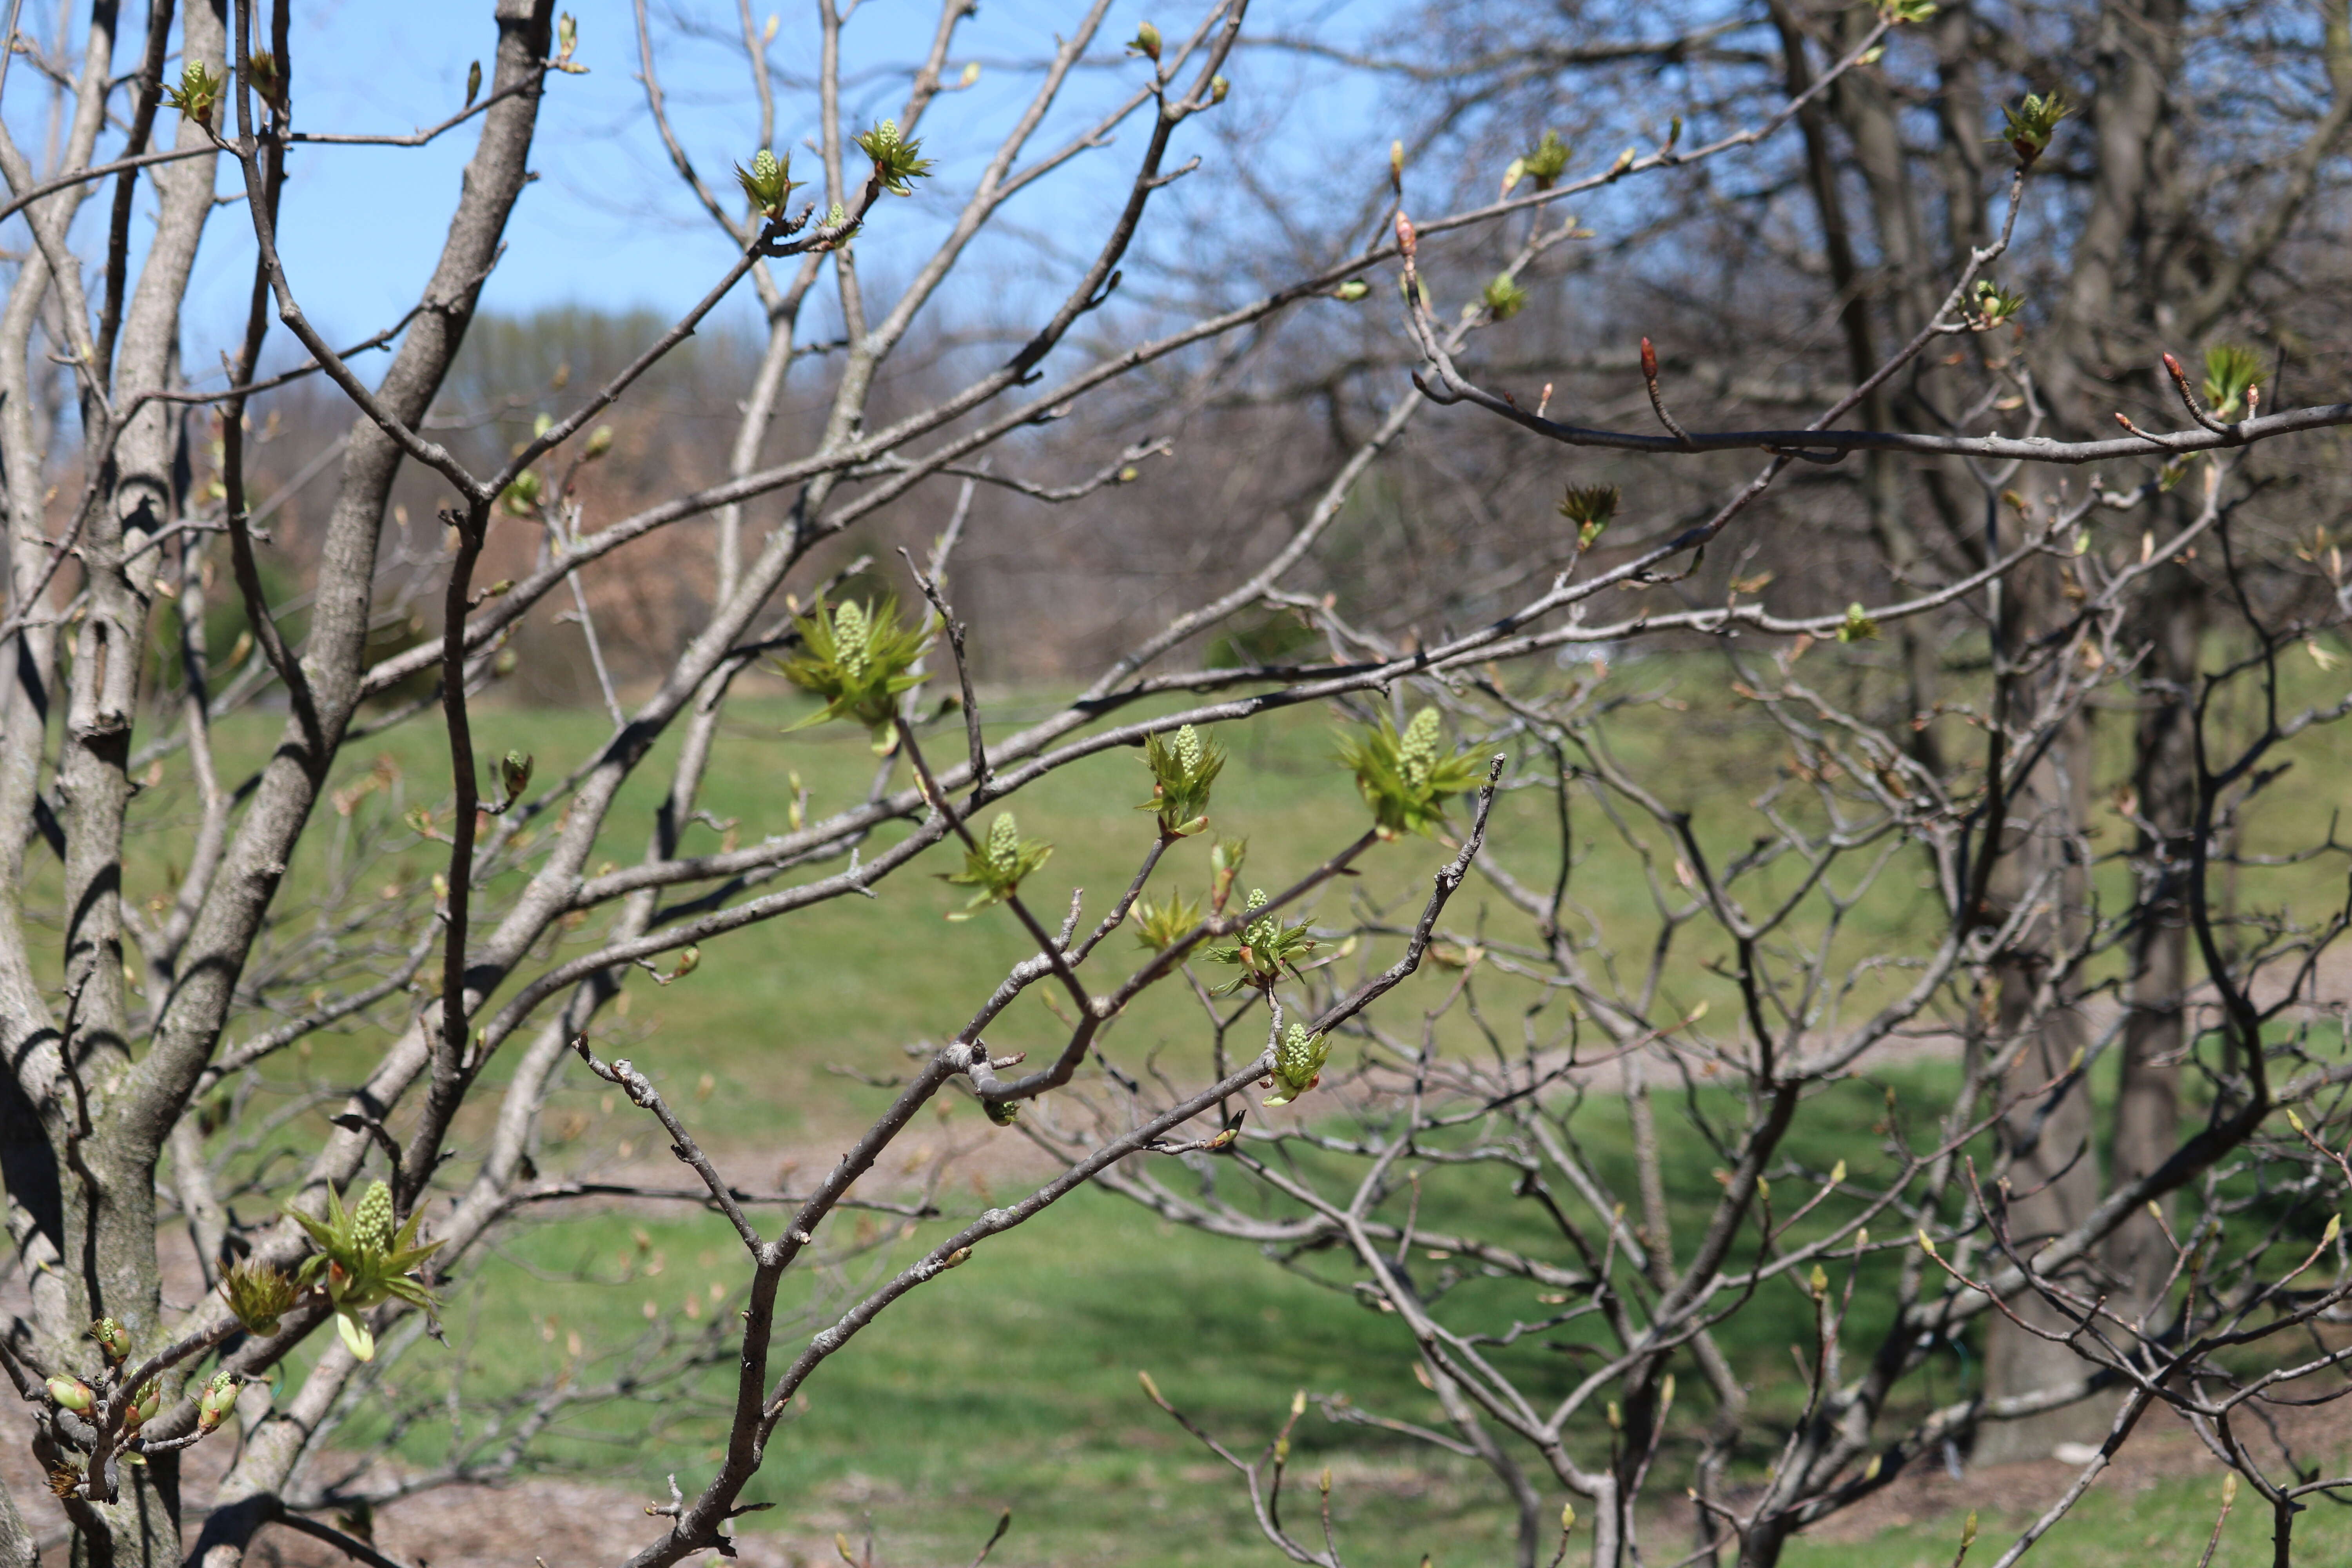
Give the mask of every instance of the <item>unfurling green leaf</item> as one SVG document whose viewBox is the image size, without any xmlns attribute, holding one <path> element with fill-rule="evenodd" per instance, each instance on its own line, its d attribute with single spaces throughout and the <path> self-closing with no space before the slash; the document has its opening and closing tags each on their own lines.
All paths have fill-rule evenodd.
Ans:
<svg viewBox="0 0 2352 1568">
<path fill-rule="evenodd" d="M 279 1330 L 279 1319 L 294 1303 L 299 1292 L 294 1282 L 274 1267 L 241 1260 L 231 1265 L 220 1288 L 232 1313 L 247 1332 L 263 1339 L 274 1336 Z"/>
<path fill-rule="evenodd" d="M 2073 111 L 2055 89 L 2047 94 L 2028 93 L 2016 107 L 2004 107 L 2005 124 L 2001 134 L 2018 156 L 2021 168 L 2031 166 L 2048 146 L 2060 121 Z"/>
<path fill-rule="evenodd" d="M 1333 297 L 1344 302 L 1353 303 L 1366 298 L 1370 290 L 1370 285 L 1361 279 L 1351 279 L 1342 282 L 1332 290 Z"/>
<path fill-rule="evenodd" d="M 1568 487 L 1557 507 L 1558 513 L 1565 519 L 1579 525 L 1579 551 L 1589 550 L 1605 530 L 1620 505 L 1622 493 L 1616 486 L 1592 486 L 1589 487 Z"/>
<path fill-rule="evenodd" d="M 1864 607 L 1857 601 L 1849 605 L 1843 619 L 1836 629 L 1836 638 L 1843 644 L 1874 639 L 1879 636 L 1878 623 L 1865 613 Z"/>
<path fill-rule="evenodd" d="M 1127 47 L 1129 52 L 1147 58 L 1156 65 L 1160 62 L 1162 47 L 1161 36 L 1156 26 L 1148 20 L 1139 25 L 1136 37 Z"/>
<path fill-rule="evenodd" d="M 1938 9 L 1935 0 L 1878 0 L 1878 8 L 1883 17 L 1891 25 L 1919 25 L 1932 19 Z"/>
<path fill-rule="evenodd" d="M 273 52 L 267 49 L 254 49 L 248 57 L 248 81 L 253 90 L 268 104 L 276 108 L 284 108 L 286 85 L 284 74 Z"/>
<path fill-rule="evenodd" d="M 544 486 L 541 476 L 533 469 L 525 469 L 516 477 L 501 497 L 501 502 L 510 514 L 520 517 L 530 516 L 537 510 L 542 497 Z"/>
<path fill-rule="evenodd" d="M 1215 990 L 1215 994 L 1226 994 L 1246 984 L 1261 991 L 1269 991 L 1285 972 L 1296 973 L 1299 964 L 1317 946 L 1305 921 L 1286 926 L 1276 914 L 1256 915 L 1267 903 L 1267 895 L 1260 889 L 1250 891 L 1244 913 L 1257 916 L 1244 926 L 1239 942 L 1233 946 L 1210 948 L 1204 955 L 1211 963 L 1238 966 L 1241 972 L 1234 980 Z"/>
<path fill-rule="evenodd" d="M 1274 1067 L 1275 1092 L 1264 1100 L 1265 1106 L 1275 1107 L 1289 1103 L 1317 1086 L 1330 1052 L 1327 1036 L 1308 1034 L 1304 1026 L 1295 1022 L 1288 1025 L 1276 1053 Z"/>
<path fill-rule="evenodd" d="M 1507 274 L 1499 274 L 1487 284 L 1481 296 L 1481 301 L 1496 321 L 1507 321 L 1519 312 L 1525 306 L 1529 297 L 1528 292 Z"/>
<path fill-rule="evenodd" d="M 165 102 L 209 132 L 225 86 L 223 79 L 214 76 L 204 60 L 198 59 L 185 64 L 179 85 L 165 90 Z"/>
<path fill-rule="evenodd" d="M 1138 944 L 1154 952 L 1161 952 L 1175 944 L 1201 923 L 1201 905 L 1173 894 L 1163 902 L 1139 897 L 1133 908 L 1132 918 L 1137 928 Z"/>
<path fill-rule="evenodd" d="M 912 181 L 929 175 L 933 161 L 919 157 L 919 141 L 901 140 L 896 121 L 887 119 L 856 138 L 856 143 L 873 162 L 875 177 L 887 193 L 906 197 L 912 195 Z"/>
<path fill-rule="evenodd" d="M 1353 772 L 1360 792 L 1374 811 L 1376 832 L 1386 840 L 1409 832 L 1430 835 L 1444 819 L 1445 798 L 1475 790 L 1483 774 L 1475 762 L 1444 747 L 1440 716 L 1433 707 L 1422 709 L 1402 732 L 1384 716 L 1370 733 L 1342 738 L 1339 757 Z"/>
<path fill-rule="evenodd" d="M 1552 190 L 1572 157 L 1572 148 L 1562 141 L 1555 131 L 1547 128 L 1536 146 L 1516 160 L 1521 174 L 1533 182 L 1538 192 Z M 1513 181 L 1506 184 L 1504 194 L 1507 195 Z"/>
<path fill-rule="evenodd" d="M 950 920 L 965 920 L 977 910 L 1005 900 L 1016 891 L 1021 882 L 1045 863 L 1054 851 L 1051 844 L 1020 837 L 1016 821 L 1009 811 L 996 816 L 985 838 L 967 851 L 962 870 L 943 877 L 949 883 L 978 889 L 962 910 L 950 914 Z"/>
<path fill-rule="evenodd" d="M 2024 294 L 2002 289 L 1990 279 L 1979 279 L 1975 287 L 1972 302 L 1974 314 L 1980 329 L 1989 329 L 2012 320 L 2021 310 L 2026 300 Z"/>
<path fill-rule="evenodd" d="M 573 58 L 578 44 L 578 26 L 576 16 L 565 12 L 559 18 L 556 33 L 556 54 L 548 63 L 555 69 L 570 74 L 587 74 L 587 68 L 575 62 Z"/>
<path fill-rule="evenodd" d="M 1212 880 L 1211 907 L 1213 911 L 1222 913 L 1230 899 L 1234 879 L 1245 858 L 1247 847 L 1246 838 L 1220 839 L 1212 847 L 1211 860 Z"/>
<path fill-rule="evenodd" d="M 2255 350 L 2241 344 L 2217 344 L 2206 350 L 2203 394 L 2217 417 L 2227 419 L 2237 416 L 2245 405 L 2248 393 L 2256 386 L 2263 365 L 2263 356 Z"/>
<path fill-rule="evenodd" d="M 322 1289 L 336 1312 L 338 1331 L 347 1347 L 361 1361 L 373 1360 L 375 1341 L 362 1314 L 394 1298 L 435 1313 L 439 1302 L 412 1273 L 441 1243 L 415 1244 L 422 1212 L 413 1213 L 405 1224 L 394 1228 L 395 1213 L 389 1187 L 381 1180 L 371 1183 L 353 1209 L 346 1213 L 331 1186 L 327 1193 L 327 1216 L 322 1220 L 293 1208 L 287 1211 L 320 1249 L 302 1262 L 294 1283 Z"/>
<path fill-rule="evenodd" d="M 1189 836 L 1205 828 L 1212 785 L 1226 762 L 1223 751 L 1187 723 L 1171 736 L 1160 732 L 1147 737 L 1144 757 L 1155 778 L 1153 798 L 1138 808 L 1156 812 L 1160 834 L 1169 839 Z"/>
<path fill-rule="evenodd" d="M 863 724 L 880 740 L 896 714 L 898 697 L 919 680 L 910 670 L 929 643 L 933 628 L 928 622 L 909 627 L 899 623 L 895 599 L 887 596 L 866 606 L 849 601 L 830 611 L 822 598 L 812 614 L 796 618 L 803 650 L 783 663 L 781 673 L 793 684 L 825 700 L 825 709 L 793 728 L 845 717 Z"/>
<path fill-rule="evenodd" d="M 464 108 L 470 109 L 478 96 L 482 79 L 481 63 L 478 59 L 470 63 L 467 75 Z"/>
</svg>

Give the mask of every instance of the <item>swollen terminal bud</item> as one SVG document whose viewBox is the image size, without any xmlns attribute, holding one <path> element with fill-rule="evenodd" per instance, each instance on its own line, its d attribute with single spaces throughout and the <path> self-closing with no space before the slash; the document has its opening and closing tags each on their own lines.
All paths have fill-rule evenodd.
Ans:
<svg viewBox="0 0 2352 1568">
<path fill-rule="evenodd" d="M 160 1407 L 162 1394 L 160 1382 L 149 1381 L 133 1397 L 123 1413 L 123 1426 L 127 1431 L 135 1430 L 156 1415 Z"/>
<path fill-rule="evenodd" d="M 120 1365 L 131 1353 L 131 1340 L 128 1332 L 118 1321 L 110 1317 L 103 1317 L 93 1322 L 90 1335 L 98 1344 L 110 1364 Z"/>
<path fill-rule="evenodd" d="M 505 791 L 507 804 L 510 805 L 520 797 L 530 782 L 533 771 L 534 760 L 530 754 L 509 749 L 499 763 L 500 781 Z"/>
<path fill-rule="evenodd" d="M 93 1408 L 95 1397 L 91 1389 L 80 1380 L 68 1376 L 50 1376 L 46 1383 L 46 1389 L 51 1399 L 64 1409 L 86 1415 Z"/>
<path fill-rule="evenodd" d="M 1157 65 L 1160 62 L 1162 42 L 1160 33 L 1151 22 L 1146 20 L 1139 27 L 1137 35 L 1128 47 L 1130 51 L 1144 56 Z"/>
<path fill-rule="evenodd" d="M 197 1422 L 200 1431 L 210 1432 L 216 1429 L 235 1409 L 241 1388 L 234 1375 L 226 1371 L 216 1372 L 197 1395 L 198 1412 Z"/>
</svg>

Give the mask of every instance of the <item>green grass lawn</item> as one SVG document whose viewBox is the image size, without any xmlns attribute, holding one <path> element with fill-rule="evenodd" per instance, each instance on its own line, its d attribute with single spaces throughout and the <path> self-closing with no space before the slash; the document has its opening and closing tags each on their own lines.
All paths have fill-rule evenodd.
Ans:
<svg viewBox="0 0 2352 1568">
<path fill-rule="evenodd" d="M 746 1526 L 859 1533 L 869 1515 L 887 1562 L 969 1556 L 1006 1505 L 1016 1519 L 998 1562 L 1162 1564 L 1265 1561 L 1236 1479 L 1141 1399 L 1137 1371 L 1237 1447 L 1263 1443 L 1301 1386 L 1413 1421 L 1438 1419 L 1396 1321 L 1356 1306 L 1339 1270 L 1293 1272 L 1087 1192 L 982 1249 L 970 1264 L 907 1300 L 818 1373 L 779 1438 L 752 1495 L 779 1506 Z M 951 1035 L 1027 946 L 1003 910 L 949 925 L 962 893 L 932 879 L 958 858 L 940 848 L 867 900 L 846 899 L 709 943 L 698 973 L 665 989 L 634 977 L 625 1009 L 600 1025 L 599 1051 L 630 1056 L 670 1092 L 742 1181 L 768 1184 L 780 1157 L 828 1160 L 840 1136 L 884 1103 L 885 1091 L 828 1071 L 838 1063 L 868 1076 L 903 1070 L 908 1045 Z M 730 1234 L 716 1218 L 605 1213 L 520 1228 L 449 1308 L 450 1347 L 415 1345 L 394 1381 L 412 1394 L 456 1374 L 489 1395 L 562 1370 L 578 1334 L 593 1378 L 648 1329 L 688 1339 L 731 1318 L 742 1272 Z M 1363 1564 L 1498 1561 L 1509 1527 L 1484 1469 L 1309 1413 L 1295 1440 L 1296 1519 L 1310 1517 L 1314 1473 L 1330 1464 L 1343 1548 Z M 1333 759 L 1329 715 L 1300 710 L 1234 731 L 1215 830 L 1250 838 L 1249 884 L 1282 885 L 1362 831 L 1365 809 Z M 1713 668 L 1659 660 L 1632 667 L 1626 680 L 1700 695 L 1672 725 L 1630 720 L 1617 744 L 1677 803 L 1717 807 L 1708 852 L 1735 852 L 1785 742 L 1727 700 L 1706 700 Z M 864 795 L 877 765 L 861 735 L 840 727 L 783 734 L 804 706 L 781 700 L 745 702 L 722 738 L 701 804 L 749 840 L 783 826 L 795 773 L 819 814 Z M 1057 773 L 1014 803 L 1025 833 L 1053 839 L 1056 855 L 1024 893 L 1056 916 L 1079 886 L 1091 921 L 1125 884 L 1149 839 L 1148 775 L 1123 752 Z M 657 1493 L 667 1471 L 689 1487 L 709 1471 L 723 1418 L 724 1369 L 569 1424 L 549 1450 L 555 1460 Z M 2211 1483 L 2095 1497 L 2035 1553 L 2051 1563 L 2192 1563 L 2211 1521 Z M 1843 1158 L 1861 1178 L 1884 1153 L 1885 1088 L 1931 1103 L 1942 1068 L 1920 1063 L 1822 1091 L 1788 1152 L 1817 1172 Z M 546 1118 L 547 1163 L 557 1169 L 659 1148 L 658 1131 L 573 1068 Z M 1811 1304 L 1791 1287 L 1764 1292 L 1727 1333 L 1767 1414 L 1799 1397 L 1785 1346 L 1810 1338 Z M 1580 816 L 1576 892 L 1597 921 L 1642 932 L 1651 903 L 1634 852 L 1595 811 Z M 479 752 L 532 752 L 541 782 L 559 778 L 605 738 L 600 715 L 487 708 L 476 722 Z M 1169 989 L 1122 1017 L 1112 1042 L 1127 1062 L 1164 1047 L 1171 1073 L 1196 1075 L 1206 1060 L 1197 1009 Z M 1953 1517 L 1902 1528 L 1867 1544 L 1800 1543 L 1790 1561 L 1823 1568 L 1950 1561 L 1959 1527 Z M 445 798 L 438 724 L 427 720 L 355 747 L 339 784 L 389 757 L 413 805 Z M 1360 879 L 1323 897 L 1411 910 L 1445 850 L 1412 839 L 1374 851 Z M 271 1065 L 261 1087 L 269 1104 L 350 1076 L 384 1040 L 373 1024 Z M 1492 1186 L 1430 1180 L 1428 1216 L 1472 1218 L 1499 1239 L 1545 1246 L 1538 1217 Z M 1851 921 L 1841 942 L 1860 954 L 1910 937 L 1933 912 L 1906 872 Z M 1495 851 L 1528 880 L 1549 879 L 1549 802 L 1524 795 L 1498 807 Z M 367 880 L 412 889 L 432 872 L 440 850 L 396 832 L 388 796 L 361 804 L 351 820 L 388 828 Z M 623 864 L 639 858 L 672 741 L 625 791 L 598 854 Z M 1711 1151 L 1676 1122 L 1670 1182 L 1678 1210 L 1696 1215 L 1714 1195 Z M 1676 967 L 1658 1016 L 1730 1000 L 1702 942 Z M 2263 821 L 2307 823 L 2328 801 L 2329 768 L 2306 764 L 2277 784 Z M 1053 1049 L 1064 1027 L 1042 999 L 1024 999 L 989 1034 L 1000 1049 Z M 2267 1549 L 2268 1520 L 2242 1499 L 2217 1563 L 2252 1563 Z M 2352 1557 L 2352 1529 L 2324 1503 L 2303 1525 L 2313 1563 Z M 188 810 L 184 764 L 175 758 L 141 811 L 159 830 Z M 276 724 L 254 716 L 223 734 L 226 771 L 258 760 Z M 1203 843 L 1173 850 L 1153 887 L 1197 892 L 1207 878 Z M 1574 1373 L 1572 1358 L 1530 1349 L 1513 1363 L 1533 1388 L 1558 1392 Z M 1502 905 L 1473 879 L 1448 918 L 1459 929 L 1508 925 Z M 128 879 L 135 898 L 161 884 L 171 840 L 160 830 L 142 839 Z M 1623 1172 L 1622 1120 L 1595 1113 L 1584 1128 L 1596 1163 Z M 1464 1299 L 1524 1312 L 1531 1289 L 1476 1281 Z M 299 1151 L 318 1135 L 317 1110 L 289 1120 L 269 1146 Z M 1986 1502 L 1984 1563 L 2023 1524 Z M 1535 994 L 1496 979 L 1493 1016 L 1507 1017 Z M 429 1462 L 444 1439 L 425 1426 L 403 1437 L 404 1453 Z M 1968 1369 L 1946 1366 L 1919 1397 L 1948 1398 Z M 309 850 L 289 891 L 315 890 L 326 870 Z M 1653 823 L 1634 829 L 1670 871 L 1674 853 Z M 1044 703 L 1016 699 L 992 707 L 1007 725 Z M 2292 868 L 2271 879 L 2300 899 L 2310 874 Z M 1866 1333 L 1875 1307 L 1865 1279 L 1853 1326 Z M 716 848 L 722 829 L 696 825 L 688 848 Z M 1138 955 L 1123 933 L 1103 950 L 1118 964 Z M 1718 1094 L 1696 1102 L 1715 1116 L 1734 1109 Z M 1403 1018 L 1421 1005 L 1410 990 L 1392 1000 Z M 596 939 L 593 920 L 562 951 Z"/>
</svg>

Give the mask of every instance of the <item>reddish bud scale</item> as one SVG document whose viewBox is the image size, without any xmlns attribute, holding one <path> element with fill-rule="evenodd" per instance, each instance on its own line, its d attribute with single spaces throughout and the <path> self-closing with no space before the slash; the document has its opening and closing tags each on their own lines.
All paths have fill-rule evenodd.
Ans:
<svg viewBox="0 0 2352 1568">
<path fill-rule="evenodd" d="M 1396 220 L 1396 231 L 1401 250 L 1408 259 L 1417 256 L 1417 237 L 1415 229 L 1408 216 L 1400 212 Z"/>
<path fill-rule="evenodd" d="M 1658 373 L 1657 358 L 1651 341 L 1644 336 L 1641 341 L 1641 362 L 1645 377 L 1654 380 Z"/>
</svg>

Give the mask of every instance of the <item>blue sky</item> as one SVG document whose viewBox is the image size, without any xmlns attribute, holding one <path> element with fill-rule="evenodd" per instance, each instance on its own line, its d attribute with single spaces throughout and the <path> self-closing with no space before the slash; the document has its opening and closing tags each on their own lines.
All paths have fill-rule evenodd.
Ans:
<svg viewBox="0 0 2352 1568">
<path fill-rule="evenodd" d="M 518 311 L 557 301 L 677 312 L 700 296 L 731 258 L 727 242 L 680 191 L 645 107 L 632 7 L 616 0 L 575 0 L 584 75 L 551 77 L 528 189 L 508 230 L 509 253 L 485 289 L 489 309 Z M 374 331 L 413 303 L 436 256 L 474 137 L 471 124 L 423 149 L 307 148 L 293 156 L 282 244 L 293 286 L 321 330 L 346 340 Z M 461 103 L 468 63 L 489 56 L 495 37 L 488 0 L 310 0 L 297 7 L 293 65 L 299 129 L 405 132 L 446 116 Z M 941 157 L 936 195 L 888 206 L 868 231 L 868 248 L 933 231 L 1035 84 L 1034 68 L 1080 9 L 1067 0 L 989 0 L 961 31 L 949 74 L 980 61 L 979 81 L 935 105 L 925 125 L 926 150 Z M 731 189 L 728 165 L 755 150 L 757 110 L 730 0 L 653 0 L 657 59 L 673 116 L 706 181 Z M 917 56 L 936 23 L 934 0 L 861 0 L 845 31 L 846 115 L 858 123 L 896 111 L 906 79 L 882 68 Z M 1255 112 L 1312 118 L 1320 132 L 1362 142 L 1368 171 L 1385 149 L 1361 89 L 1320 85 L 1324 74 L 1286 58 L 1255 54 L 1234 70 Z M 1142 68 L 1117 49 L 1148 13 L 1171 37 L 1198 20 L 1202 5 L 1124 3 L 1034 148 L 1043 149 L 1136 85 Z M 253 252 L 241 212 L 226 205 L 212 222 L 187 313 L 192 363 L 241 320 Z M 1113 191 L 1094 181 L 1049 181 L 1004 214 L 1008 229 L 1053 248 L 1089 249 Z M 1262 4 L 1251 27 L 1309 25 L 1331 36 L 1359 35 L 1395 9 L 1395 0 Z M 771 60 L 785 75 L 809 76 L 818 43 L 815 5 L 752 0 L 756 17 L 778 13 Z M 779 82 L 777 150 L 796 149 L 795 173 L 808 179 L 819 162 L 802 143 L 817 133 L 814 91 Z M 37 150 L 47 108 L 44 83 L 21 60 L 8 81 L 5 112 L 22 144 Z M 1004 288 L 1038 270 L 1009 237 L 979 258 Z M 23 29 L 53 41 L 58 33 L 56 0 L 27 0 Z M 1219 150 L 1203 132 L 1186 147 L 1210 160 L 1201 184 L 1215 179 Z M 1138 121 L 1107 159 L 1126 169 L 1142 133 Z M 135 64 L 138 39 L 127 37 L 116 53 L 118 72 Z M 94 239 L 104 203 L 85 207 L 84 233 Z M 223 163 L 223 194 L 238 189 L 234 166 Z"/>
</svg>

